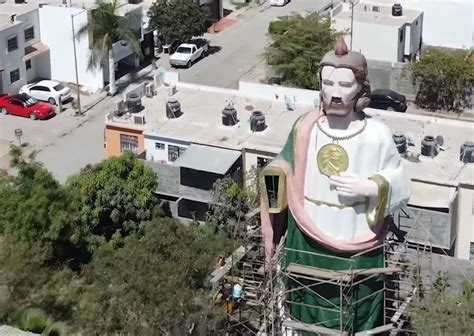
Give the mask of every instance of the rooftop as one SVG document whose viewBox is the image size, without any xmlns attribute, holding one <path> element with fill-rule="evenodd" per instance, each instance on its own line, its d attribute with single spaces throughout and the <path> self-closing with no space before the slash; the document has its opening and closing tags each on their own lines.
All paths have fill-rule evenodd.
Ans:
<svg viewBox="0 0 474 336">
<path fill-rule="evenodd" d="M 95 7 L 96 0 L 27 0 L 23 3 L 15 3 L 15 0 L 4 0 L 4 3 L 0 2 L 0 29 L 3 29 L 6 24 L 10 24 L 10 16 L 14 14 L 18 16 L 29 12 L 36 9 L 41 5 L 60 6 L 78 8 L 87 8 L 87 9 Z M 126 1 L 118 1 L 123 4 L 119 8 L 119 11 L 121 15 L 141 6 L 141 4 L 131 4 Z"/>
<path fill-rule="evenodd" d="M 166 117 L 165 105 L 170 97 L 167 90 L 162 90 L 152 98 L 143 98 L 142 102 L 145 108 L 141 114 L 145 115 L 146 125 L 134 124 L 130 117 L 114 117 L 107 124 L 143 129 L 145 134 L 165 139 L 172 139 L 236 150 L 253 150 L 275 154 L 279 152 L 284 145 L 293 124 L 299 116 L 315 109 L 309 105 L 296 104 L 294 111 L 288 111 L 281 97 L 274 100 L 250 98 L 240 91 L 198 86 L 183 83 L 178 85 L 178 91 L 173 97 L 180 102 L 183 115 L 176 119 L 170 119 Z M 460 161 L 460 148 L 465 142 L 474 140 L 474 124 L 470 122 L 403 113 L 385 111 L 367 108 L 366 113 L 385 122 L 392 132 L 408 135 L 415 144 L 409 147 L 409 152 L 416 154 L 421 152 L 421 140 L 428 135 L 436 136 L 441 135 L 444 139 L 444 143 L 439 154 L 433 158 L 419 156 L 419 162 L 414 162 L 404 159 L 410 177 L 417 180 L 455 185 L 459 183 L 474 184 L 474 164 L 466 164 Z M 229 100 L 234 101 L 239 121 L 235 126 L 222 126 L 221 112 Z M 252 112 L 250 106 L 255 111 L 263 111 L 267 127 L 263 132 L 251 132 L 249 120 Z M 266 90 L 282 88 L 259 84 Z M 315 96 L 319 95 L 315 90 Z"/>
<path fill-rule="evenodd" d="M 132 127 L 143 128 L 145 134 L 154 135 L 161 137 L 231 149 L 240 150 L 244 148 L 276 153 L 280 151 L 293 124 L 299 116 L 313 109 L 313 106 L 298 106 L 292 111 L 288 111 L 283 102 L 250 98 L 239 95 L 239 91 L 199 87 L 194 88 L 186 88 L 180 87 L 173 97 L 180 102 L 183 114 L 178 118 L 169 120 L 166 116 L 166 103 L 169 99 L 168 91 L 159 91 L 158 95 L 151 99 L 143 98 L 142 102 L 145 108 L 142 113 L 145 117 L 146 125 L 135 125 L 130 118 L 122 117 L 114 117 L 109 123 L 121 126 L 128 123 Z M 229 101 L 232 101 L 237 112 L 238 123 L 234 126 L 222 126 L 222 111 Z M 252 113 L 250 106 L 255 111 L 263 111 L 267 128 L 261 132 L 252 132 L 250 128 L 250 117 Z"/>
<path fill-rule="evenodd" d="M 354 6 L 354 21 L 376 24 L 380 24 L 401 27 L 407 23 L 410 24 L 414 22 L 423 12 L 413 9 L 403 8 L 402 16 L 392 16 L 392 6 L 380 4 L 359 3 Z M 351 20 L 351 13 L 350 4 L 346 3 L 341 3 L 339 6 L 335 7 L 332 13 L 333 18 L 336 18 L 340 20 Z"/>
</svg>

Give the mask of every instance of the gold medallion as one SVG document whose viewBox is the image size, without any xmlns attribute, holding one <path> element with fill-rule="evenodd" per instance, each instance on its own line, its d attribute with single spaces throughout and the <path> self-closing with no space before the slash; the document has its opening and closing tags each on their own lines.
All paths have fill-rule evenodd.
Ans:
<svg viewBox="0 0 474 336">
<path fill-rule="evenodd" d="M 337 144 L 332 143 L 324 145 L 318 152 L 317 157 L 317 164 L 319 169 L 321 173 L 327 176 L 339 175 L 341 172 L 345 172 L 347 170 L 349 162 L 348 154 L 343 147 Z"/>
</svg>

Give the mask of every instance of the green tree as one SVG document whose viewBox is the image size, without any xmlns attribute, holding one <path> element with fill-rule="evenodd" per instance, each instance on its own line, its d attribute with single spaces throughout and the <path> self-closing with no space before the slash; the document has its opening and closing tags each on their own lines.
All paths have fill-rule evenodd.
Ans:
<svg viewBox="0 0 474 336">
<path fill-rule="evenodd" d="M 111 240 L 118 240 L 141 227 L 141 223 L 151 219 L 153 210 L 157 202 L 154 192 L 157 186 L 157 178 L 155 173 L 133 154 L 128 152 L 120 156 L 102 161 L 101 163 L 83 168 L 79 174 L 70 177 L 66 184 L 69 192 L 75 196 L 80 207 L 80 220 L 82 224 L 82 230 L 83 238 L 87 241 L 91 251 L 104 242 Z"/>
<path fill-rule="evenodd" d="M 103 65 L 108 58 L 109 86 L 109 94 L 115 95 L 116 91 L 115 76 L 115 64 L 113 52 L 113 44 L 118 41 L 122 40 L 129 46 L 133 53 L 139 57 L 143 57 L 141 50 L 140 43 L 130 24 L 135 18 L 133 14 L 127 13 L 122 16 L 118 13 L 119 8 L 122 4 L 117 0 L 96 0 L 96 6 L 91 12 L 92 14 L 88 22 L 77 31 L 76 35 L 78 40 L 86 36 L 92 36 L 92 42 L 88 64 L 88 69 L 92 70 Z"/>
<path fill-rule="evenodd" d="M 152 6 L 149 12 L 150 24 L 151 28 L 158 31 L 164 43 L 172 45 L 176 45 L 187 41 L 194 37 L 202 36 L 206 29 L 206 23 L 209 19 L 210 12 L 208 7 L 204 6 L 200 6 L 198 2 L 191 0 L 157 0 Z"/>
<path fill-rule="evenodd" d="M 207 238 L 197 239 L 190 227 L 185 226 L 173 219 L 161 218 L 148 223 L 144 229 L 144 235 L 133 234 L 127 237 L 122 248 L 115 249 L 106 244 L 97 250 L 92 261 L 85 269 L 84 274 L 85 284 L 81 302 L 78 308 L 78 319 L 83 327 L 84 332 L 89 335 L 100 335 L 118 333 L 137 335 L 148 335 L 167 334 L 172 328 L 201 320 L 207 316 L 211 300 L 205 290 L 205 280 L 224 244 L 211 241 Z"/>
<path fill-rule="evenodd" d="M 314 13 L 307 16 L 303 16 L 299 14 L 283 17 L 270 23 L 268 33 L 272 42 L 266 54 L 268 59 L 268 63 L 278 75 L 281 75 L 285 84 L 296 87 L 307 89 L 319 89 L 318 67 L 321 60 L 325 53 L 333 48 L 337 38 L 341 34 L 334 32 L 331 28 L 330 18 Z"/>
<path fill-rule="evenodd" d="M 459 112 L 468 105 L 473 93 L 472 88 L 474 85 L 474 60 L 467 50 L 462 50 L 450 51 L 439 48 L 428 48 L 423 50 L 418 61 L 409 64 L 407 70 L 414 85 L 418 87 L 415 103 L 420 107 L 427 108 L 433 111 L 441 109 L 445 109 L 451 111 Z"/>
<path fill-rule="evenodd" d="M 255 196 L 253 192 L 245 188 L 241 188 L 229 175 L 216 181 L 212 187 L 211 192 L 211 203 L 209 212 L 208 212 L 206 221 L 215 228 L 216 231 L 226 234 L 230 238 L 234 239 L 239 237 L 243 232 L 245 224 L 245 216 L 252 207 L 256 204 L 255 200 Z"/>
<path fill-rule="evenodd" d="M 76 223 L 75 218 L 77 210 L 69 194 L 54 178 L 51 173 L 35 160 L 34 154 L 30 155 L 28 159 L 23 158 L 20 148 L 13 146 L 10 152 L 11 166 L 18 171 L 14 177 L 4 173 L 0 175 L 0 190 L 3 198 L 0 204 L 0 231 L 14 235 L 21 240 L 30 242 L 47 240 L 54 242 L 67 241 L 71 231 Z"/>
<path fill-rule="evenodd" d="M 433 285 L 433 292 L 414 303 L 409 313 L 414 330 L 417 335 L 424 335 L 428 336 L 435 335 L 473 335 L 474 315 L 474 291 L 473 278 L 464 280 L 462 293 L 457 293 L 449 296 L 446 290 L 448 286 L 446 274 L 439 273 L 438 277 Z"/>
</svg>

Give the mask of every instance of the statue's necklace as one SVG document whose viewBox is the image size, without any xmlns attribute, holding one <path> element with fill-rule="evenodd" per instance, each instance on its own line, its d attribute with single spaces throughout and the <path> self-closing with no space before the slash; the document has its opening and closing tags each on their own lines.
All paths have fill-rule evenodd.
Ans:
<svg viewBox="0 0 474 336">
<path fill-rule="evenodd" d="M 347 151 L 337 142 L 350 139 L 360 134 L 365 130 L 367 123 L 367 118 L 364 118 L 364 122 L 361 128 L 352 134 L 345 136 L 340 136 L 340 137 L 331 135 L 321 127 L 319 120 L 317 123 L 318 129 L 325 135 L 332 140 L 332 142 L 321 147 L 317 154 L 317 164 L 320 171 L 323 175 L 329 176 L 338 175 L 348 169 L 349 161 Z"/>
</svg>

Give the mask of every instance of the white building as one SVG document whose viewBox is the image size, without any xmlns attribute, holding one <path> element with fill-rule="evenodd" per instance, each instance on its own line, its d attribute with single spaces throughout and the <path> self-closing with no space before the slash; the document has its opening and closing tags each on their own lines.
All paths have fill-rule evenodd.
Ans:
<svg viewBox="0 0 474 336">
<path fill-rule="evenodd" d="M 18 5 L 7 3 L 0 4 L 0 93 L 5 92 L 16 92 L 29 81 L 37 77 L 49 78 L 49 69 L 48 48 L 41 41 L 38 11 L 34 9 L 34 6 L 28 4 Z"/>
<path fill-rule="evenodd" d="M 380 5 L 376 5 L 361 3 L 354 5 L 353 12 L 353 20 L 351 20 L 352 12 L 350 3 L 341 3 L 331 11 L 332 28 L 341 32 L 347 32 L 344 36 L 346 43 L 353 51 L 357 51 L 363 53 L 367 59 L 373 60 L 393 62 L 402 62 L 413 58 L 421 48 L 423 27 L 423 12 L 417 10 L 402 8 L 402 13 L 399 17 L 392 14 L 392 6 Z M 351 32 L 351 23 L 352 25 L 352 35 Z"/>
<path fill-rule="evenodd" d="M 397 0 L 405 8 L 418 10 L 424 12 L 423 23 L 423 43 L 427 45 L 461 49 L 470 49 L 474 44 L 474 1 L 470 0 Z M 394 0 L 363 0 L 367 2 L 390 5 L 394 4 Z"/>
<path fill-rule="evenodd" d="M 85 91 L 95 91 L 104 87 L 108 81 L 108 65 L 92 70 L 87 68 L 90 53 L 91 37 L 85 36 L 79 40 L 73 38 L 73 24 L 76 32 L 87 23 L 90 17 L 90 11 L 94 6 L 94 0 L 87 0 L 79 5 L 72 3 L 63 4 L 63 0 L 55 0 L 44 2 L 37 0 L 32 0 L 27 3 L 16 3 L 12 0 L 6 0 L 5 4 L 0 2 L 0 69 L 1 73 L 0 82 L 0 92 L 17 93 L 22 86 L 36 79 L 51 79 L 68 83 L 76 83 L 75 61 L 77 61 L 77 68 L 79 83 Z M 129 47 L 118 41 L 113 46 L 115 65 L 118 77 L 129 69 L 139 65 L 139 61 Z M 143 10 L 141 5 L 124 3 L 118 8 L 119 15 L 131 14 L 129 25 L 135 32 L 141 43 L 144 41 L 143 20 Z M 74 56 L 74 45 L 77 50 Z"/>
</svg>

